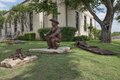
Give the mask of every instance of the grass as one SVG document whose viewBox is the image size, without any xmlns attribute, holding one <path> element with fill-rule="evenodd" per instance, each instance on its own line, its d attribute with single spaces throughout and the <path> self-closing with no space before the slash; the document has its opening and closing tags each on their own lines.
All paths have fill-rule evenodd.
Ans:
<svg viewBox="0 0 120 80">
<path fill-rule="evenodd" d="M 74 43 L 72 42 L 63 42 L 62 41 L 61 46 L 69 46 L 73 48 L 72 52 L 69 54 L 61 54 L 57 55 L 55 54 L 51 55 L 47 54 L 31 53 L 38 56 L 39 57 L 38 60 L 20 67 L 14 68 L 12 69 L 0 68 L 0 80 L 120 80 L 120 47 L 120 41 L 116 40 L 118 41 L 112 41 L 114 42 L 110 44 L 106 44 L 100 43 L 97 41 L 90 41 L 88 42 L 90 45 L 99 46 L 99 47 L 114 51 L 115 52 L 119 53 L 119 54 L 118 54 L 114 56 L 105 56 L 93 54 L 89 52 L 79 49 L 74 47 Z M 11 54 L 15 52 L 15 49 L 19 48 L 23 48 L 23 50 L 25 53 L 28 49 L 33 48 L 40 48 L 47 47 L 47 46 L 45 42 L 37 41 L 30 41 L 32 42 L 28 42 L 25 44 L 16 44 L 12 45 L 0 44 L 0 61 L 7 57 Z"/>
</svg>

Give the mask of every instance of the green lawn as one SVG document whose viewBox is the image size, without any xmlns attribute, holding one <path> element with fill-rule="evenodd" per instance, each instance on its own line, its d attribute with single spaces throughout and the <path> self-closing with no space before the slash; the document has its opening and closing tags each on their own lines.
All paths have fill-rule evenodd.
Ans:
<svg viewBox="0 0 120 80">
<path fill-rule="evenodd" d="M 51 55 L 47 54 L 31 53 L 36 55 L 39 57 L 38 60 L 35 61 L 31 63 L 12 69 L 0 68 L 0 80 L 120 80 L 120 45 L 120 41 L 113 41 L 113 43 L 109 44 L 104 44 L 100 43 L 97 41 L 89 41 L 88 43 L 92 45 L 99 46 L 99 47 L 114 51 L 115 52 L 119 53 L 118 55 L 112 56 L 107 56 L 97 55 L 74 47 L 74 43 L 72 42 L 63 42 L 62 41 L 61 46 L 69 46 L 73 48 L 72 52 L 69 54 L 59 54 L 57 55 L 55 54 Z M 28 42 L 25 44 L 15 44 L 11 46 L 10 45 L 2 44 L 0 42 L 0 61 L 2 60 L 11 54 L 15 52 L 15 49 L 19 48 L 23 48 L 24 52 L 25 52 L 30 48 L 38 48 L 47 47 L 47 46 L 45 42 L 35 41 L 32 42 Z"/>
</svg>

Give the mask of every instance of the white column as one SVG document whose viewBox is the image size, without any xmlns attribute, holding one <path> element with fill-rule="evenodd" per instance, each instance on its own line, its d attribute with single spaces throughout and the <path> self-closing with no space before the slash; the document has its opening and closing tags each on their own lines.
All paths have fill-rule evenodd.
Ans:
<svg viewBox="0 0 120 80">
<path fill-rule="evenodd" d="M 63 1 L 61 0 L 57 0 L 58 12 L 60 12 L 60 15 L 58 15 L 58 20 L 60 24 L 59 26 L 66 26 L 66 6 L 64 2 L 64 0 Z"/>
</svg>

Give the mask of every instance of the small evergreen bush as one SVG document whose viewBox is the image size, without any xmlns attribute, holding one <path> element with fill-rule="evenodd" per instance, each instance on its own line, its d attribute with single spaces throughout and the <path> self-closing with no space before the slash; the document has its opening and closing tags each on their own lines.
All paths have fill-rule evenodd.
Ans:
<svg viewBox="0 0 120 80">
<path fill-rule="evenodd" d="M 76 29 L 77 28 L 69 27 L 62 27 L 61 29 L 62 37 L 62 41 L 72 41 L 75 35 Z"/>
<path fill-rule="evenodd" d="M 78 36 L 74 37 L 73 41 L 89 41 L 91 39 L 87 36 L 83 35 L 82 36 Z"/>
<path fill-rule="evenodd" d="M 18 39 L 21 40 L 34 41 L 35 39 L 36 34 L 34 33 L 26 33 L 22 36 L 19 36 Z"/>
<path fill-rule="evenodd" d="M 45 41 L 45 37 L 44 34 L 45 34 L 51 29 L 49 28 L 42 28 L 44 29 L 39 29 L 38 32 L 41 40 Z"/>
</svg>

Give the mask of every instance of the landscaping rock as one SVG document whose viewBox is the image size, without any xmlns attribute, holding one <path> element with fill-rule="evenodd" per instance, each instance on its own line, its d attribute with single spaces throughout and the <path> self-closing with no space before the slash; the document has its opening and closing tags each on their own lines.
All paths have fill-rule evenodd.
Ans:
<svg viewBox="0 0 120 80">
<path fill-rule="evenodd" d="M 27 63 L 31 62 L 37 59 L 37 56 L 28 56 L 22 60 L 20 59 L 13 60 L 13 58 L 9 58 L 5 59 L 4 60 L 0 62 L 0 66 L 2 67 L 11 68 L 18 66 L 23 65 Z"/>
<path fill-rule="evenodd" d="M 29 49 L 29 52 L 33 52 L 44 53 L 57 53 L 58 54 L 67 53 L 71 51 L 70 47 L 60 47 L 57 49 L 49 49 L 45 48 L 37 49 Z"/>
</svg>

